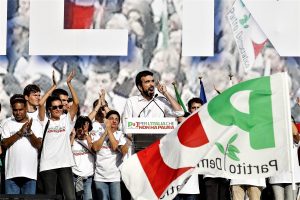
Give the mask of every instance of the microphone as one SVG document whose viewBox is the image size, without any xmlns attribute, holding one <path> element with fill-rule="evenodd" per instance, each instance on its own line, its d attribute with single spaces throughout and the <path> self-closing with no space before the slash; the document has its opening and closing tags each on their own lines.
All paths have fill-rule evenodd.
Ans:
<svg viewBox="0 0 300 200">
<path fill-rule="evenodd" d="M 166 118 L 165 113 L 163 110 L 153 98 L 153 101 L 159 108 L 162 112 L 164 116 L 164 118 L 165 116 Z"/>
<path fill-rule="evenodd" d="M 156 102 L 154 101 L 155 99 L 158 95 L 159 94 L 155 94 L 153 99 L 151 100 L 150 101 L 141 111 L 138 116 L 139 118 L 141 114 L 153 101 Z"/>
</svg>

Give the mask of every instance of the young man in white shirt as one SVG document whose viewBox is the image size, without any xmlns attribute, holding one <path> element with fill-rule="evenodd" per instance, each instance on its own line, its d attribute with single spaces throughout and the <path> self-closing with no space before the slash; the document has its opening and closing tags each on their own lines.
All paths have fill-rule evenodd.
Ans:
<svg viewBox="0 0 300 200">
<path fill-rule="evenodd" d="M 41 146 L 42 128 L 42 124 L 37 120 L 28 117 L 27 113 L 26 102 L 24 96 L 20 94 L 16 94 L 11 97 L 10 102 L 12 110 L 13 117 L 5 121 L 3 125 L 3 137 L 2 146 L 7 149 L 5 160 L 5 194 L 35 194 L 36 190 L 36 186 L 37 170 L 38 163 L 37 159 L 38 151 L 37 151 Z"/>
<path fill-rule="evenodd" d="M 36 119 L 38 115 L 38 109 L 39 103 L 41 96 L 41 91 L 39 87 L 37 85 L 33 84 L 30 84 L 26 86 L 23 91 L 23 94 L 26 100 L 27 113 L 29 116 L 30 117 Z"/>
</svg>

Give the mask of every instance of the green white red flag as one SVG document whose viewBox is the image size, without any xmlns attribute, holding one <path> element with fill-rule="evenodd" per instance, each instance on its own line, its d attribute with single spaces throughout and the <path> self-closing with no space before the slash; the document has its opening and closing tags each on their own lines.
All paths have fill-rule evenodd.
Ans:
<svg viewBox="0 0 300 200">
<path fill-rule="evenodd" d="M 121 167 L 122 178 L 134 199 L 152 200 L 157 199 L 172 199 L 186 182 L 192 173 L 211 174 L 222 177 L 240 179 L 267 177 L 285 171 L 290 171 L 290 155 L 289 150 L 292 143 L 291 123 L 288 86 L 286 72 L 270 76 L 254 79 L 237 84 L 223 92 L 201 107 L 199 111 L 190 116 L 175 129 L 160 140 L 126 160 Z"/>
<path fill-rule="evenodd" d="M 227 15 L 228 20 L 230 23 L 233 33 L 240 55 L 241 61 L 246 71 L 252 68 L 254 64 L 257 57 L 262 50 L 268 39 L 254 19 L 249 11 L 241 0 L 236 0 Z"/>
</svg>

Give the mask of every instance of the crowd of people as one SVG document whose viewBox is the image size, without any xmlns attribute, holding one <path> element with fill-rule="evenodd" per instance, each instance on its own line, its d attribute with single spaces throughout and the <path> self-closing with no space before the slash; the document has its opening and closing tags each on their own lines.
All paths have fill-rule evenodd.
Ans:
<svg viewBox="0 0 300 200">
<path fill-rule="evenodd" d="M 2 173 L 2 194 L 32 194 L 63 195 L 64 199 L 82 199 L 86 200 L 95 199 L 110 200 L 131 199 L 130 195 L 122 181 L 119 167 L 125 159 L 133 153 L 141 150 L 163 136 L 150 134 L 149 135 L 129 134 L 124 132 L 122 125 L 127 119 L 136 117 L 147 118 L 154 118 L 175 117 L 180 124 L 189 114 L 197 111 L 203 104 L 202 100 L 196 96 L 188 101 L 188 112 L 184 112 L 177 100 L 170 94 L 165 85 L 156 80 L 152 72 L 145 70 L 139 72 L 135 79 L 136 86 L 140 94 L 127 99 L 124 110 L 121 114 L 106 102 L 106 91 L 102 89 L 93 104 L 93 108 L 87 117 L 78 112 L 80 103 L 77 93 L 72 84 L 75 72 L 71 71 L 66 80 L 71 96 L 64 89 L 58 88 L 54 72 L 52 78 L 52 85 L 41 97 L 41 90 L 36 84 L 30 84 L 25 87 L 22 94 L 14 94 L 10 99 L 12 116 L 1 122 L 1 131 Z M 198 199 L 215 200 L 222 200 L 226 199 L 241 200 L 248 196 L 250 200 L 264 199 L 262 193 L 267 185 L 265 179 L 229 180 L 221 177 L 193 174 L 187 183 L 175 198 L 177 200 L 194 200 Z M 274 195 L 274 200 L 297 200 L 298 184 L 300 180 L 300 167 L 297 161 L 295 165 L 295 178 L 297 190 L 292 191 L 292 176 L 287 173 L 268 178 L 268 184 L 272 190 L 266 190 L 272 193 L 267 195 L 267 199 Z M 293 122 L 293 135 L 295 143 L 294 158 L 298 160 L 297 151 L 297 146 L 300 137 L 297 128 Z M 142 146 L 136 146 L 140 139 L 149 143 Z"/>
<path fill-rule="evenodd" d="M 2 107 L 3 111 L 0 117 L 2 119 L 10 115 L 9 97 L 16 93 L 22 93 L 22 88 L 31 83 L 39 85 L 43 93 L 51 86 L 51 73 L 53 69 L 58 73 L 58 86 L 67 90 L 68 88 L 64 81 L 71 70 L 75 69 L 77 74 L 74 80 L 74 88 L 83 92 L 78 95 L 82 112 L 88 114 L 94 99 L 97 98 L 98 88 L 93 87 L 94 82 L 107 90 L 107 102 L 119 112 L 123 111 L 126 100 L 129 96 L 138 94 L 133 78 L 139 70 L 148 69 L 160 75 L 160 80 L 169 87 L 176 80 L 184 103 L 192 98 L 199 90 L 199 76 L 202 76 L 202 80 L 206 88 L 206 94 L 210 98 L 216 95 L 214 86 L 219 90 L 224 90 L 230 85 L 228 75 L 232 74 L 234 83 L 252 78 L 261 76 L 265 74 L 265 63 L 269 60 L 271 72 L 288 71 L 290 76 L 293 112 L 299 113 L 300 111 L 294 102 L 298 94 L 299 59 L 291 57 L 287 58 L 281 57 L 271 46 L 266 46 L 258 56 L 255 64 L 247 73 L 242 66 L 232 32 L 225 15 L 230 9 L 234 0 L 223 1 L 219 0 L 215 1 L 214 57 L 192 57 L 182 56 L 181 49 L 182 17 L 182 1 L 176 0 L 65 0 L 65 28 L 119 28 L 129 30 L 128 55 L 107 57 L 103 56 L 37 56 L 28 54 L 30 2 L 29 0 L 9 0 L 8 5 L 8 32 L 7 55 L 0 57 L 0 82 Z M 173 91 L 168 87 L 170 93 L 174 95 Z"/>
</svg>

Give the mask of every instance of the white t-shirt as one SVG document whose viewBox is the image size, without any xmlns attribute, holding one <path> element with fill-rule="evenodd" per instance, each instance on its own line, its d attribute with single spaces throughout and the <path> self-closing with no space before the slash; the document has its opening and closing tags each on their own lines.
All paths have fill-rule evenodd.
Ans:
<svg viewBox="0 0 300 200">
<path fill-rule="evenodd" d="M 45 136 L 44 143 L 41 155 L 40 170 L 41 171 L 66 167 L 71 167 L 75 165 L 74 159 L 71 148 L 70 139 L 70 134 L 74 124 L 71 120 L 69 113 L 61 115 L 60 120 L 55 121 L 51 120 Z M 47 120 L 43 121 L 46 125 Z"/>
<path fill-rule="evenodd" d="M 110 146 L 108 136 L 106 136 L 106 137 L 101 148 L 97 153 L 96 151 L 96 162 L 94 178 L 95 181 L 108 182 L 119 182 L 121 178 L 119 168 L 118 168 L 122 161 L 122 154 L 118 151 L 113 151 Z M 126 139 L 121 131 L 117 131 L 113 133 L 113 134 L 115 138 L 118 142 L 118 145 L 123 145 L 126 143 Z M 104 133 L 96 134 L 94 140 L 92 141 L 97 141 L 101 136 Z"/>
<path fill-rule="evenodd" d="M 25 177 L 36 180 L 37 176 L 37 172 L 38 160 L 37 162 L 38 153 L 37 149 L 33 147 L 27 137 L 23 137 L 18 140 L 10 147 L 7 150 L 5 158 L 5 178 L 10 179 L 16 177 Z M 13 135 L 20 130 L 24 123 L 19 123 L 13 118 L 7 120 L 3 125 L 3 133 L 2 138 L 8 138 Z M 37 138 L 41 138 L 43 135 L 42 124 L 37 120 L 33 119 L 31 129 Z"/>
<path fill-rule="evenodd" d="M 90 131 L 90 136 L 91 134 L 92 138 L 96 136 L 94 135 L 98 135 L 103 133 L 104 131 L 105 125 L 98 122 L 99 121 L 94 121 L 92 125 L 93 125 L 93 128 L 91 132 Z"/>
<path fill-rule="evenodd" d="M 156 98 L 149 101 L 145 99 L 142 95 L 137 95 L 139 96 L 134 96 L 129 98 L 126 103 L 125 106 L 124 111 L 122 116 L 123 122 L 128 118 L 137 117 L 140 115 L 140 117 L 161 117 L 163 118 L 164 116 L 169 117 L 176 117 L 185 115 L 183 110 L 179 111 L 174 111 L 171 105 L 167 99 L 163 96 L 157 96 Z M 151 103 L 149 102 L 152 101 Z"/>
<path fill-rule="evenodd" d="M 38 119 L 38 109 L 33 112 L 27 112 L 27 114 L 30 118 L 37 119 Z"/>
<path fill-rule="evenodd" d="M 88 177 L 93 175 L 94 174 L 94 170 L 95 156 L 87 149 L 88 147 L 87 141 L 85 140 L 79 140 L 75 139 L 75 140 L 72 147 L 72 151 L 74 158 L 75 162 L 75 166 L 72 167 L 72 169 L 73 173 L 79 176 L 84 177 Z M 84 145 L 85 147 L 81 146 Z"/>
</svg>

